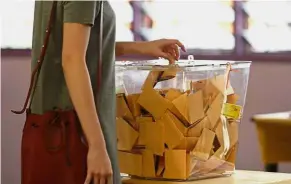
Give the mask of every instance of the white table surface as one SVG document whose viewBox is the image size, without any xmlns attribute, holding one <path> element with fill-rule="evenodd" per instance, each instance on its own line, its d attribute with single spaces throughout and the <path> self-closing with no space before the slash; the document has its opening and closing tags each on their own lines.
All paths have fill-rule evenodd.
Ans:
<svg viewBox="0 0 291 184">
<path fill-rule="evenodd" d="M 130 179 L 123 182 L 125 184 L 291 184 L 291 174 L 283 173 L 272 173 L 256 171 L 251 171 L 237 170 L 232 176 L 209 179 L 200 180 L 187 182 L 177 182 L 161 181 L 139 180 L 132 180 Z"/>
</svg>

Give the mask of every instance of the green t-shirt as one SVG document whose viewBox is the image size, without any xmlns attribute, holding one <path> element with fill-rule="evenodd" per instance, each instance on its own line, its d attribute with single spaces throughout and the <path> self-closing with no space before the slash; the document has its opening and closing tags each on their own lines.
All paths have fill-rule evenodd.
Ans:
<svg viewBox="0 0 291 184">
<path fill-rule="evenodd" d="M 63 27 L 63 23 L 69 22 L 72 23 L 78 23 L 91 25 L 91 32 L 86 56 L 86 60 L 94 93 L 95 93 L 98 67 L 98 56 L 97 52 L 99 45 L 99 26 L 96 19 L 99 12 L 99 5 L 100 1 L 58 1 L 56 11 L 55 22 L 50 36 L 49 43 L 36 88 L 32 101 L 31 109 L 33 113 L 41 114 L 54 108 L 69 109 L 73 108 L 65 81 L 61 63 L 62 53 Z M 111 160 L 114 173 L 114 184 L 120 183 L 117 154 L 115 115 L 115 56 L 115 15 L 113 10 L 108 2 L 104 0 L 103 29 L 103 40 L 102 77 L 102 83 L 98 95 L 99 95 L 98 104 L 99 117 L 106 142 L 109 155 Z M 52 5 L 52 1 L 35 1 L 34 24 L 32 50 L 32 69 L 34 69 L 41 51 L 45 34 L 45 30 L 48 22 Z"/>
</svg>

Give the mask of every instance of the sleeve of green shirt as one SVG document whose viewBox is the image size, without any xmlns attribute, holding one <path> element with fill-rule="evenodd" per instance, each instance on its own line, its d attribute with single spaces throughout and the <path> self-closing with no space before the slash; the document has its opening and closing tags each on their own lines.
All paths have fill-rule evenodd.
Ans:
<svg viewBox="0 0 291 184">
<path fill-rule="evenodd" d="M 74 23 L 87 24 L 91 26 L 92 26 L 94 25 L 94 21 L 96 16 L 99 12 L 99 1 L 88 1 L 82 0 L 84 1 L 67 1 L 63 2 L 63 10 L 64 8 L 63 21 L 65 23 Z"/>
</svg>

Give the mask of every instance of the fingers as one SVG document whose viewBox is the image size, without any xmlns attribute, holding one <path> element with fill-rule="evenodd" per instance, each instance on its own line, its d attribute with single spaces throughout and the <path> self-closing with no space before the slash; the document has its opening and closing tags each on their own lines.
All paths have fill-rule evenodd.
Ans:
<svg viewBox="0 0 291 184">
<path fill-rule="evenodd" d="M 91 184 L 91 182 L 93 179 L 92 174 L 90 173 L 88 173 L 86 177 L 85 182 L 84 184 Z"/>
<path fill-rule="evenodd" d="M 162 39 L 168 44 L 173 44 L 177 45 L 181 48 L 183 52 L 186 52 L 185 46 L 178 40 L 176 39 Z"/>
<path fill-rule="evenodd" d="M 171 51 L 172 49 L 172 52 L 176 58 L 177 61 L 180 57 L 180 53 L 177 45 L 173 45 L 170 47 L 172 47 Z"/>
<path fill-rule="evenodd" d="M 83 184 L 113 184 L 112 174 L 109 174 L 105 175 L 107 174 L 102 175 L 98 174 L 92 175 L 94 174 L 88 174 L 86 177 L 85 183 Z"/>
<path fill-rule="evenodd" d="M 100 183 L 97 184 L 107 184 L 107 178 L 103 177 L 100 178 Z"/>
<path fill-rule="evenodd" d="M 170 53 L 164 52 L 162 52 L 158 54 L 158 57 L 161 57 L 168 60 L 170 64 L 174 64 L 176 59 L 175 59 L 174 55 L 173 57 Z"/>
<path fill-rule="evenodd" d="M 112 181 L 112 176 L 107 176 L 103 175 L 105 176 L 95 175 L 93 178 L 92 175 L 87 175 L 85 182 L 85 184 L 113 184 Z"/>
<path fill-rule="evenodd" d="M 165 49 L 164 48 L 164 52 L 168 53 L 169 54 L 173 57 L 174 57 L 176 61 L 178 61 L 180 57 L 180 53 L 177 45 L 171 45 Z"/>
<path fill-rule="evenodd" d="M 99 175 L 95 175 L 94 178 L 94 182 L 91 183 L 94 184 L 92 183 L 96 184 L 100 184 L 100 176 Z"/>
<path fill-rule="evenodd" d="M 103 176 L 101 177 L 97 175 L 96 175 L 93 177 L 89 175 L 86 177 L 85 184 L 113 184 L 107 181 L 109 181 L 112 179 L 107 179 L 107 177 Z"/>
<path fill-rule="evenodd" d="M 113 184 L 113 180 L 112 175 L 108 177 L 107 184 Z"/>
<path fill-rule="evenodd" d="M 174 47 L 170 47 L 166 49 L 165 48 L 165 52 L 169 54 L 175 58 L 175 60 L 178 60 L 179 53 L 178 56 L 174 48 Z M 174 46 L 176 47 L 178 46 Z"/>
<path fill-rule="evenodd" d="M 103 175 L 102 178 L 101 176 L 99 181 L 101 182 L 97 184 L 113 184 L 112 175 L 108 174 L 110 175 Z"/>
</svg>

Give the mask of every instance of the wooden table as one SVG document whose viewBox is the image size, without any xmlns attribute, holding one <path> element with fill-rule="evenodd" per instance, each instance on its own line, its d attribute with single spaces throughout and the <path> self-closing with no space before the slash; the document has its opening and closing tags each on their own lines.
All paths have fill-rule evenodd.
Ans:
<svg viewBox="0 0 291 184">
<path fill-rule="evenodd" d="M 256 171 L 247 171 L 237 170 L 232 176 L 209 179 L 185 182 L 177 182 L 161 181 L 143 180 L 133 179 L 129 179 L 125 178 L 122 183 L 125 184 L 291 184 L 291 174 L 279 173 L 264 172 Z"/>
<path fill-rule="evenodd" d="M 291 162 L 291 151 L 290 147 L 291 143 L 291 138 L 290 134 L 291 130 L 291 112 L 281 112 L 277 113 L 263 114 L 255 115 L 252 119 L 256 125 L 260 148 L 262 156 L 262 161 L 264 162 L 266 171 L 274 172 L 278 172 L 278 163 L 283 162 Z"/>
</svg>

